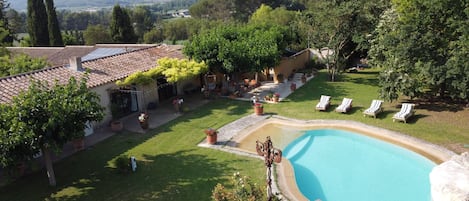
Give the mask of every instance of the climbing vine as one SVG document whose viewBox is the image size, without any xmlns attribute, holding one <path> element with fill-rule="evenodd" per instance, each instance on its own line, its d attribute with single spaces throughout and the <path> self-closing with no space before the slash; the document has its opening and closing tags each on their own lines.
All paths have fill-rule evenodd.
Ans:
<svg viewBox="0 0 469 201">
<path fill-rule="evenodd" d="M 198 75 L 207 71 L 209 67 L 203 62 L 198 62 L 191 60 L 185 59 L 164 58 L 157 60 L 158 66 L 155 70 L 165 76 L 168 82 L 172 82 L 173 83 L 178 81 L 185 80 Z"/>
<path fill-rule="evenodd" d="M 149 84 L 153 81 L 154 78 L 161 75 L 165 76 L 168 82 L 173 83 L 191 78 L 207 71 L 209 67 L 203 62 L 196 62 L 191 60 L 185 59 L 166 58 L 162 58 L 157 61 L 157 66 L 145 72 L 138 71 L 130 75 L 122 81 L 120 80 L 115 83 L 119 86 L 124 86 L 134 84 L 144 85 Z"/>
</svg>

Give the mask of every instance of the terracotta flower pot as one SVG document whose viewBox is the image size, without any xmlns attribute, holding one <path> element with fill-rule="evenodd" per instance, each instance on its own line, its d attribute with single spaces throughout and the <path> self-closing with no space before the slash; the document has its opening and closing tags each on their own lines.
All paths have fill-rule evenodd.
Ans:
<svg viewBox="0 0 469 201">
<path fill-rule="evenodd" d="M 217 140 L 217 133 L 219 132 L 214 129 L 210 128 L 204 131 L 206 135 L 206 140 L 208 144 L 216 144 Z"/>
<path fill-rule="evenodd" d="M 274 96 L 272 99 L 273 102 L 278 102 L 279 101 L 279 97 L 278 96 Z"/>
<path fill-rule="evenodd" d="M 112 121 L 111 124 L 111 130 L 115 132 L 119 132 L 123 130 L 123 123 L 120 121 Z"/>
<path fill-rule="evenodd" d="M 291 91 L 295 91 L 296 89 L 296 84 L 294 83 L 293 82 L 290 86 Z"/>
<path fill-rule="evenodd" d="M 254 106 L 254 110 L 256 115 L 263 115 L 263 105 L 260 103 L 256 103 Z"/>
<path fill-rule="evenodd" d="M 149 125 L 147 120 L 146 120 L 142 122 L 139 122 L 142 129 L 148 129 Z"/>
<path fill-rule="evenodd" d="M 306 76 L 304 74 L 301 78 L 302 83 L 305 83 L 306 81 Z"/>
<path fill-rule="evenodd" d="M 84 149 L 84 139 L 82 138 L 78 138 L 80 139 L 74 139 L 73 141 L 73 145 L 75 149 L 75 151 L 79 151 Z"/>
<path fill-rule="evenodd" d="M 207 135 L 206 139 L 208 144 L 216 144 L 217 140 L 217 134 L 213 134 L 215 135 Z"/>
</svg>

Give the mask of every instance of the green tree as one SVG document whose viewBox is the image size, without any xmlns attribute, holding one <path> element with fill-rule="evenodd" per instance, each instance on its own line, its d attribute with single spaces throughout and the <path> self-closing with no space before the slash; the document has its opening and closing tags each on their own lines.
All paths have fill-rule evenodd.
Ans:
<svg viewBox="0 0 469 201">
<path fill-rule="evenodd" d="M 33 155 L 37 153 L 34 149 L 32 150 L 29 143 L 24 143 L 29 141 L 28 136 L 19 135 L 10 129 L 14 123 L 20 123 L 18 122 L 13 122 L 15 115 L 16 115 L 10 105 L 0 104 L 0 163 L 1 167 L 5 167 L 14 166 L 20 163 L 31 159 Z"/>
<path fill-rule="evenodd" d="M 9 54 L 4 54 L 4 55 L 0 57 L 0 77 L 14 75 L 27 72 L 44 68 L 47 64 L 46 60 L 42 58 L 32 58 L 29 56 L 24 54 L 16 55 L 16 56 L 12 58 Z"/>
<path fill-rule="evenodd" d="M 137 6 L 132 10 L 131 15 L 131 22 L 133 23 L 136 36 L 137 36 L 139 41 L 143 41 L 144 34 L 149 31 L 150 31 L 152 27 L 155 20 L 156 19 L 152 18 L 152 14 L 148 6 Z"/>
<path fill-rule="evenodd" d="M 189 38 L 190 32 L 189 34 L 189 29 L 192 25 L 190 24 L 195 20 L 188 18 L 181 18 L 179 19 L 175 19 L 167 22 L 163 24 L 163 28 L 165 39 L 173 41 L 180 40 L 185 40 Z"/>
<path fill-rule="evenodd" d="M 14 31 L 9 24 L 9 20 L 6 15 L 5 12 L 5 8 L 6 10 L 9 6 L 9 4 L 5 1 L 7 0 L 0 0 L 0 31 L 1 29 L 0 36 L 0 43 L 11 46 L 15 37 Z"/>
<path fill-rule="evenodd" d="M 8 20 L 8 25 L 14 34 L 15 33 L 23 33 L 27 32 L 26 25 L 25 27 L 26 22 L 25 17 L 25 13 L 20 13 L 17 11 L 13 9 L 9 9 L 5 12 L 5 16 Z"/>
<path fill-rule="evenodd" d="M 233 4 L 232 1 L 220 0 L 201 0 L 193 4 L 189 9 L 191 16 L 199 19 L 220 20 L 224 21 L 228 21 L 232 20 L 232 14 L 234 10 Z"/>
<path fill-rule="evenodd" d="M 28 31 L 30 38 L 32 46 L 49 46 L 50 44 L 48 28 L 48 24 L 46 19 L 48 19 L 46 10 L 44 4 L 42 0 L 28 0 L 27 8 L 28 12 L 27 22 L 28 24 Z"/>
<path fill-rule="evenodd" d="M 269 6 L 262 4 L 253 14 L 250 18 L 249 23 L 271 24 L 283 25 L 284 26 L 288 25 L 293 21 L 295 20 L 295 15 L 296 17 L 295 11 L 289 11 L 284 7 L 279 7 L 275 9 L 273 9 Z"/>
<path fill-rule="evenodd" d="M 56 182 L 51 155 L 51 151 L 60 151 L 65 143 L 73 139 L 84 137 L 84 131 L 87 122 L 102 120 L 103 114 L 103 109 L 99 103 L 99 97 L 95 92 L 91 92 L 86 86 L 87 78 L 83 77 L 79 83 L 73 76 L 67 84 L 63 85 L 56 82 L 53 86 L 49 86 L 48 83 L 32 80 L 29 89 L 21 93 L 13 99 L 11 106 L 9 120 L 11 123 L 7 124 L 7 132 L 3 128 L 0 134 L 10 134 L 10 137 L 19 139 L 12 145 L 7 146 L 8 150 L 12 150 L 20 148 L 25 144 L 29 146 L 23 153 L 25 158 L 30 158 L 32 153 L 36 153 L 42 150 L 50 185 L 55 186 Z M 1 161 L 9 161 L 8 156 L 2 156 Z M 5 139 L 3 135 L 0 139 Z"/>
<path fill-rule="evenodd" d="M 163 30 L 161 28 L 157 27 L 156 27 L 151 30 L 145 33 L 143 39 L 144 43 L 150 44 L 154 43 L 158 43 L 162 42 L 165 39 Z"/>
<path fill-rule="evenodd" d="M 70 33 L 72 32 L 66 31 L 64 32 L 62 32 L 62 38 L 65 46 L 68 45 L 80 45 L 80 43 L 79 43 L 77 38 L 72 34 Z"/>
<path fill-rule="evenodd" d="M 100 25 L 89 25 L 85 31 L 84 30 L 83 35 L 85 42 L 86 45 L 94 45 L 100 43 L 111 43 L 112 41 L 111 37 L 108 31 L 104 26 Z"/>
<path fill-rule="evenodd" d="M 198 61 L 204 61 L 212 68 L 216 68 L 221 67 L 220 71 L 229 73 L 238 72 L 259 72 L 266 68 L 275 66 L 280 59 L 281 53 L 289 42 L 291 42 L 291 38 L 287 33 L 287 28 L 279 26 L 251 25 L 247 26 L 241 25 L 231 25 L 227 26 L 220 26 L 202 33 L 193 37 L 190 43 L 185 46 L 184 53 L 190 57 Z"/>
<path fill-rule="evenodd" d="M 234 8 L 233 16 L 237 21 L 246 22 L 248 21 L 250 16 L 259 8 L 264 1 L 260 0 L 233 0 L 233 4 Z M 264 2 L 268 2 L 270 1 L 266 1 Z"/>
<path fill-rule="evenodd" d="M 134 43 L 137 41 L 137 37 L 135 35 L 134 30 L 131 24 L 129 15 L 125 9 L 122 9 L 118 4 L 113 7 L 111 22 L 110 27 L 110 34 L 113 41 L 117 43 Z"/>
<path fill-rule="evenodd" d="M 305 30 L 313 47 L 318 48 L 322 48 L 326 47 L 329 53 L 326 59 L 326 65 L 330 76 L 330 80 L 334 81 L 337 74 L 341 72 L 345 67 L 346 63 L 350 57 L 359 51 L 366 51 L 369 47 L 368 38 L 371 34 L 376 26 L 378 19 L 381 14 L 390 4 L 385 1 L 369 1 L 363 0 L 341 1 L 330 1 L 325 0 L 321 1 L 317 1 L 307 14 L 309 16 L 313 18 L 303 25 L 311 25 Z"/>
<path fill-rule="evenodd" d="M 222 62 L 218 58 L 218 54 L 221 47 L 225 39 L 223 38 L 222 33 L 228 31 L 229 27 L 218 26 L 209 30 L 207 30 L 197 35 L 193 36 L 189 43 L 185 45 L 183 50 L 186 55 L 197 61 L 203 61 L 211 68 L 222 67 Z"/>
<path fill-rule="evenodd" d="M 20 41 L 20 47 L 31 47 L 32 45 L 31 38 L 28 36 L 24 36 L 20 39 L 19 43 Z"/>
<path fill-rule="evenodd" d="M 451 98 L 456 99 L 462 99 L 467 101 L 468 103 L 469 95 L 469 35 L 469 20 L 458 22 L 461 23 L 459 27 L 461 32 L 461 37 L 457 40 L 450 44 L 451 48 L 450 56 L 446 64 L 448 65 L 447 79 L 449 80 L 448 87 L 449 94 Z M 466 15 L 469 16 L 469 10 L 466 9 Z"/>
<path fill-rule="evenodd" d="M 454 0 L 437 1 L 432 0 L 428 1 L 417 0 L 405 1 L 395 0 L 393 3 L 395 10 L 391 10 L 388 15 L 383 18 L 376 32 L 370 56 L 374 65 L 382 67 L 384 71 L 380 78 L 381 88 L 381 94 L 385 99 L 394 100 L 403 95 L 413 98 L 425 95 L 434 98 L 439 98 L 467 99 L 467 91 L 468 79 L 465 67 L 467 52 L 467 30 L 468 12 L 465 5 L 462 1 Z M 393 82 L 394 87 L 390 88 L 388 82 Z"/>
<path fill-rule="evenodd" d="M 61 33 L 57 16 L 54 5 L 53 0 L 45 0 L 47 10 L 48 20 L 48 28 L 49 34 L 50 46 L 63 46 L 62 34 Z"/>
</svg>

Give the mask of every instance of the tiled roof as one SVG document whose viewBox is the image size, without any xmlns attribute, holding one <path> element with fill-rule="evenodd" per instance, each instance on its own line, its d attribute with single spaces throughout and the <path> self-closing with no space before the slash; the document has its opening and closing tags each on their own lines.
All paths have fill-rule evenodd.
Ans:
<svg viewBox="0 0 469 201">
<path fill-rule="evenodd" d="M 102 48 L 122 49 L 127 50 L 126 52 L 132 51 L 138 49 L 146 48 L 154 46 L 153 44 L 96 44 L 95 46 L 91 46 L 71 45 L 63 47 L 7 47 L 8 50 L 14 54 L 19 54 L 21 53 L 26 54 L 34 58 L 45 58 L 51 66 L 57 66 L 66 64 L 69 62 L 68 59 L 74 56 L 79 57 L 84 57 L 97 49 Z"/>
<path fill-rule="evenodd" d="M 94 46 L 66 46 L 63 50 L 56 53 L 48 57 L 47 58 L 48 64 L 49 62 L 51 66 L 55 66 L 67 64 L 69 62 L 69 58 L 73 57 L 74 56 L 78 57 L 82 57 L 95 50 L 97 48 Z"/>
<path fill-rule="evenodd" d="M 7 51 L 8 50 L 13 54 L 25 54 L 30 56 L 34 58 L 46 58 L 46 59 L 59 52 L 64 50 L 66 48 L 64 47 L 7 47 Z"/>
<path fill-rule="evenodd" d="M 175 58 L 185 58 L 181 50 L 182 46 L 175 46 L 161 45 L 148 48 L 145 48 L 129 52 L 82 62 L 83 68 L 90 70 L 89 79 L 87 84 L 89 88 L 95 87 L 122 79 L 137 71 L 146 71 L 156 66 L 157 65 L 156 61 L 160 58 L 166 57 Z M 68 67 L 70 65 L 63 65 L 65 66 L 52 67 L 18 75 L 2 78 L 0 78 L 0 103 L 7 103 L 11 101 L 13 97 L 19 94 L 19 92 L 28 88 L 30 78 L 45 81 L 47 81 L 52 84 L 56 80 L 60 83 L 66 84 L 69 78 L 73 76 L 79 79 L 85 72 L 78 72 Z"/>
</svg>

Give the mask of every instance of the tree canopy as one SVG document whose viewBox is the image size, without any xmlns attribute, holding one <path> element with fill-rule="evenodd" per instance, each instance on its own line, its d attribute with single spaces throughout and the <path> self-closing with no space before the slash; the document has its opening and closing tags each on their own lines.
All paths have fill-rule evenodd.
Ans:
<svg viewBox="0 0 469 201">
<path fill-rule="evenodd" d="M 111 43 L 112 41 L 112 39 L 107 28 L 101 25 L 91 25 L 87 27 L 87 29 L 83 32 L 83 36 L 86 45 L 94 45 L 98 43 Z"/>
<path fill-rule="evenodd" d="M 311 5 L 308 10 L 301 13 L 297 22 L 296 29 L 301 37 L 307 42 L 309 46 L 319 49 L 326 48 L 329 50 L 329 57 L 325 60 L 331 80 L 334 81 L 336 75 L 341 72 L 345 68 L 350 57 L 360 51 L 366 52 L 369 49 L 368 38 L 374 30 L 382 11 L 389 7 L 389 2 L 384 0 L 374 1 L 361 0 L 337 1 L 320 0 Z"/>
<path fill-rule="evenodd" d="M 283 51 L 287 45 L 291 41 L 291 37 L 285 27 L 278 26 L 258 25 L 238 25 L 234 24 L 230 25 L 220 26 L 200 34 L 193 37 L 190 43 L 185 46 L 184 53 L 190 57 L 198 61 L 203 61 L 212 68 L 220 68 L 221 71 L 229 73 L 236 72 L 259 72 L 265 68 L 275 66 L 279 61 Z"/>
<path fill-rule="evenodd" d="M 46 60 L 41 58 L 31 58 L 30 56 L 23 54 L 17 55 L 12 58 L 9 54 L 5 54 L 2 56 L 0 56 L 0 77 L 14 75 L 22 73 L 40 69 L 44 68 L 47 64 Z"/>
<path fill-rule="evenodd" d="M 448 97 L 454 99 L 468 99 L 468 88 L 469 84 L 468 67 L 468 29 L 469 13 L 463 1 L 455 0 L 405 0 L 393 0 L 394 7 L 386 12 L 377 28 L 370 54 L 372 64 L 384 68 L 380 78 L 381 96 L 387 100 L 396 100 L 401 94 L 412 98 L 427 95 L 434 97 Z"/>
<path fill-rule="evenodd" d="M 86 86 L 86 77 L 82 78 L 79 83 L 73 76 L 66 85 L 56 83 L 51 86 L 45 82 L 32 80 L 28 90 L 21 92 L 18 96 L 14 97 L 13 101 L 9 106 L 1 105 L 0 108 L 2 111 L 2 120 L 0 123 L 0 146 L 1 152 L 0 157 L 0 161 L 4 165 L 10 165 L 18 159 L 25 160 L 31 159 L 34 154 L 42 150 L 46 166 L 50 184 L 55 185 L 55 177 L 52 166 L 52 161 L 50 155 L 50 150 L 60 151 L 65 143 L 73 139 L 84 137 L 84 132 L 87 122 L 98 121 L 103 118 L 103 109 L 99 103 L 99 97 L 96 93 L 89 90 Z"/>
<path fill-rule="evenodd" d="M 268 5 L 262 4 L 259 9 L 256 10 L 252 15 L 249 20 L 249 23 L 268 24 L 275 24 L 284 26 L 288 26 L 292 21 L 295 21 L 296 15 L 296 11 L 290 11 L 288 10 L 284 7 L 279 7 L 274 9 Z"/>
<path fill-rule="evenodd" d="M 47 18 L 48 20 L 47 12 L 44 4 L 42 0 L 28 0 L 28 17 L 27 15 L 28 31 L 32 46 L 41 46 L 46 47 L 50 45 L 50 42 L 48 28 L 48 23 Z"/>
<path fill-rule="evenodd" d="M 2 43 L 4 45 L 12 45 L 13 41 L 15 37 L 15 31 L 10 25 L 10 23 L 8 17 L 5 12 L 6 12 L 5 9 L 6 9 L 10 6 L 9 5 L 6 1 L 7 0 L 0 0 L 0 43 Z"/>
<path fill-rule="evenodd" d="M 54 5 L 53 0 L 45 0 L 47 10 L 48 20 L 47 19 L 48 25 L 49 36 L 50 42 L 50 46 L 64 46 L 58 20 L 57 17 L 56 11 Z"/>
<path fill-rule="evenodd" d="M 127 11 L 119 6 L 120 5 L 115 5 L 112 12 L 112 15 L 110 27 L 110 34 L 113 41 L 117 43 L 135 43 L 138 39 L 135 34 L 134 30 L 130 21 L 130 17 Z"/>
</svg>

